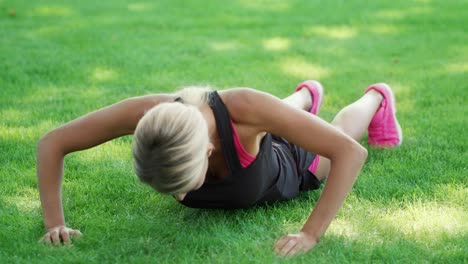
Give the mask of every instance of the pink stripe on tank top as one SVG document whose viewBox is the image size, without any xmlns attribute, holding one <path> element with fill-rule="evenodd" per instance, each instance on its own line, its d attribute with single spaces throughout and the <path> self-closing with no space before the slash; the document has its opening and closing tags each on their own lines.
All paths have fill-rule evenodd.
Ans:
<svg viewBox="0 0 468 264">
<path fill-rule="evenodd" d="M 320 158 L 319 154 L 318 156 L 317 154 L 316 156 L 311 164 L 308 169 L 309 171 L 315 175 L 316 171 L 317 170 Z"/>
<path fill-rule="evenodd" d="M 249 166 L 256 158 L 255 156 L 247 152 L 240 142 L 238 135 L 236 131 L 232 120 L 230 120 L 233 136 L 235 148 L 242 167 L 245 168 Z"/>
<path fill-rule="evenodd" d="M 255 156 L 247 152 L 243 146 L 242 145 L 238 136 L 237 131 L 236 131 L 232 120 L 230 120 L 233 136 L 235 148 L 242 167 L 247 168 L 256 158 Z M 315 174 L 317 169 L 320 158 L 321 157 L 317 154 L 313 161 L 308 168 L 308 169 L 311 173 Z"/>
</svg>

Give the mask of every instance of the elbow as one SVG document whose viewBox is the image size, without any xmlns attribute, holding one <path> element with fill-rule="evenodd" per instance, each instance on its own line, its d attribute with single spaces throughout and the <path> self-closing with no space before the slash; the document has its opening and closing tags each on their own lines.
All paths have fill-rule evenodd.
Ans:
<svg viewBox="0 0 468 264">
<path fill-rule="evenodd" d="M 352 146 L 353 151 L 357 157 L 358 157 L 364 161 L 367 159 L 367 155 L 369 154 L 366 148 L 364 147 L 358 142 L 353 139 L 352 139 L 350 143 Z"/>
<path fill-rule="evenodd" d="M 45 134 L 39 139 L 39 140 L 37 144 L 37 151 L 40 152 L 40 150 L 46 146 L 48 141 L 50 141 L 50 132 L 49 132 Z"/>
<path fill-rule="evenodd" d="M 358 165 L 362 166 L 365 162 L 368 156 L 368 152 L 366 148 L 365 148 L 356 141 L 351 138 L 348 138 L 345 142 L 340 149 L 339 154 L 337 153 L 343 159 L 351 160 L 357 165 Z"/>
<path fill-rule="evenodd" d="M 37 147 L 39 151 L 42 147 L 43 148 L 51 142 L 53 137 L 53 130 L 44 134 L 39 140 L 37 146 Z"/>
<path fill-rule="evenodd" d="M 351 152 L 350 156 L 353 157 L 353 161 L 357 164 L 361 166 L 364 164 L 367 159 L 368 155 L 368 152 L 366 148 L 365 148 L 357 142 L 353 140 L 351 148 Z"/>
<path fill-rule="evenodd" d="M 351 155 L 356 158 L 357 161 L 360 161 L 365 162 L 366 158 L 367 160 L 368 152 L 366 148 L 365 148 L 358 142 L 353 139 L 349 137 L 346 144 L 347 145 L 347 149 L 349 149 L 350 155 Z"/>
<path fill-rule="evenodd" d="M 362 162 L 363 163 L 367 160 L 368 154 L 368 150 L 358 143 L 356 141 L 357 146 L 358 145 L 357 149 L 358 147 L 357 153 L 358 151 L 357 155 L 360 159 Z"/>
<path fill-rule="evenodd" d="M 44 152 L 48 152 L 52 149 L 57 152 L 59 150 L 57 142 L 56 131 L 52 130 L 43 135 L 39 140 L 37 144 L 37 155 L 39 155 Z"/>
</svg>

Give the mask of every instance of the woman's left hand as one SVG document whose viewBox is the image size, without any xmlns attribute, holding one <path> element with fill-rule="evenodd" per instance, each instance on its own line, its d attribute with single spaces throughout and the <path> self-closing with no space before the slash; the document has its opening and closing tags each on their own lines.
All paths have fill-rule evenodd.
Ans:
<svg viewBox="0 0 468 264">
<path fill-rule="evenodd" d="M 304 253 L 308 251 L 314 247 L 318 242 L 318 240 L 305 232 L 301 232 L 297 234 L 289 234 L 284 236 L 277 241 L 275 245 L 275 252 L 279 254 L 284 257 L 286 256 L 290 257 L 295 255 L 299 253 Z"/>
</svg>

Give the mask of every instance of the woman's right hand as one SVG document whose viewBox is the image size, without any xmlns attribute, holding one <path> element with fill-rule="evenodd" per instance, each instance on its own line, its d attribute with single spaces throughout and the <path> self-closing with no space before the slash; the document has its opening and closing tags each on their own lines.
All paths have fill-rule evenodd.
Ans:
<svg viewBox="0 0 468 264">
<path fill-rule="evenodd" d="M 60 246 L 62 242 L 65 245 L 70 245 L 72 241 L 71 240 L 72 236 L 80 237 L 82 234 L 79 230 L 75 229 L 72 229 L 62 225 L 54 227 L 48 229 L 46 234 L 39 241 L 48 244 L 52 244 L 56 246 Z"/>
<path fill-rule="evenodd" d="M 71 244 L 71 236 L 80 236 L 81 234 L 79 230 L 70 229 L 65 226 L 61 196 L 64 157 L 68 154 L 77 151 L 88 149 L 113 139 L 126 135 L 132 134 L 142 116 L 150 109 L 159 103 L 173 101 L 176 96 L 169 94 L 161 94 L 159 95 L 150 95 L 126 99 L 120 102 L 93 112 L 69 122 L 47 133 L 39 139 L 37 150 L 37 170 L 38 184 L 45 226 L 53 228 L 48 228 L 46 234 L 42 237 L 41 241 L 45 243 L 57 245 L 64 244 Z"/>
</svg>

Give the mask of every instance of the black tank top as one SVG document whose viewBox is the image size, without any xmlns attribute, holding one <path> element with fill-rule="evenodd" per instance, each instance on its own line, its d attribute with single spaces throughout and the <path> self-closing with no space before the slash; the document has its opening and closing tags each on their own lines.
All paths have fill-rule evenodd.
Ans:
<svg viewBox="0 0 468 264">
<path fill-rule="evenodd" d="M 274 137 L 267 133 L 261 141 L 260 148 L 255 160 L 246 168 L 242 167 L 235 148 L 229 113 L 219 95 L 215 90 L 209 93 L 208 105 L 212 108 L 216 122 L 217 129 L 221 144 L 221 147 L 228 171 L 228 175 L 222 179 L 215 182 L 205 181 L 202 187 L 197 190 L 189 192 L 181 203 L 189 207 L 200 208 L 222 208 L 229 209 L 250 207 L 254 205 L 283 200 L 291 199 L 298 195 L 302 179 L 298 174 L 295 161 L 291 152 L 280 143 L 275 142 Z"/>
</svg>

